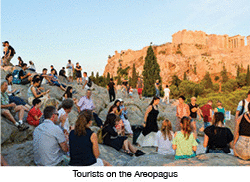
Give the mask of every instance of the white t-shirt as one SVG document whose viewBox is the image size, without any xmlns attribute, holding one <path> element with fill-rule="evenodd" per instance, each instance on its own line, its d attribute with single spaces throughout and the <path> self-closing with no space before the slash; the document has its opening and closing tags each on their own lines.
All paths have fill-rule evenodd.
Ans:
<svg viewBox="0 0 250 182">
<path fill-rule="evenodd" d="M 165 96 L 169 96 L 170 92 L 170 89 L 169 88 L 165 88 L 164 90 Z"/>
<path fill-rule="evenodd" d="M 8 85 L 8 92 L 11 92 L 12 90 L 12 89 L 11 85 Z M 13 94 L 9 93 L 7 94 L 10 96 Z"/>
<path fill-rule="evenodd" d="M 72 64 L 68 63 L 67 66 L 68 67 L 69 65 L 69 67 L 68 69 L 67 67 L 68 71 L 72 71 L 73 69 L 73 64 L 71 63 Z"/>
<path fill-rule="evenodd" d="M 67 117 L 63 128 L 67 130 L 68 134 L 70 132 L 69 127 L 70 127 L 68 119 L 68 117 Z M 59 118 L 65 114 L 67 113 L 65 111 L 62 107 L 58 112 L 59 116 L 58 114 L 58 118 Z M 60 125 L 61 127 L 61 122 Z"/>
<path fill-rule="evenodd" d="M 161 131 L 158 131 L 156 135 L 155 147 L 156 145 L 158 148 L 158 153 L 161 154 L 165 155 L 168 154 L 174 154 L 174 151 L 172 147 L 172 143 L 173 142 L 169 141 L 168 136 L 166 140 L 164 140 L 164 136 L 163 136 Z M 174 133 L 171 131 L 170 130 L 172 137 L 172 141 L 174 137 Z"/>
<path fill-rule="evenodd" d="M 248 112 L 248 106 L 249 102 L 245 99 L 245 102 L 244 109 L 243 113 Z M 243 104 L 242 100 L 241 100 L 238 105 L 237 110 L 237 111 L 241 111 Z"/>
<path fill-rule="evenodd" d="M 87 77 L 83 77 L 82 80 L 82 82 L 84 85 L 87 80 L 87 84 L 89 79 L 88 80 L 88 75 Z M 84 89 L 89 89 L 89 86 L 86 84 Z"/>
</svg>

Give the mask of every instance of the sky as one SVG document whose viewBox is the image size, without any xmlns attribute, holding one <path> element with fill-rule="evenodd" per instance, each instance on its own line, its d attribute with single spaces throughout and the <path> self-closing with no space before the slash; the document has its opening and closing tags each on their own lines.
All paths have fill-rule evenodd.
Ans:
<svg viewBox="0 0 250 182">
<path fill-rule="evenodd" d="M 89 74 L 93 71 L 96 75 L 97 70 L 102 76 L 109 55 L 113 55 L 116 50 L 120 52 L 128 49 L 139 50 L 153 42 L 154 45 L 159 45 L 172 41 L 172 34 L 184 29 L 191 30 L 200 30 L 210 34 L 217 34 L 221 35 L 226 34 L 230 36 L 239 35 L 246 36 L 250 35 L 250 0 L 139 0 L 43 0 L 1 0 L 1 41 L 9 41 L 10 45 L 15 48 L 16 54 L 12 60 L 12 62 L 15 66 L 18 62 L 17 57 L 20 56 L 27 64 L 31 59 L 35 64 L 37 72 L 41 72 L 44 67 L 49 68 L 52 63 L 59 72 L 60 68 L 66 65 L 69 59 L 74 63 L 79 62 L 83 69 Z"/>
</svg>

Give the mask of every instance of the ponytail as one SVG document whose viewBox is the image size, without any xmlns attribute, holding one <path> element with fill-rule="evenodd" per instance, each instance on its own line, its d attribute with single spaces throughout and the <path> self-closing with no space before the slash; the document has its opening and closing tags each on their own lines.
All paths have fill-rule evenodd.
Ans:
<svg viewBox="0 0 250 182">
<path fill-rule="evenodd" d="M 192 129 L 191 131 L 191 123 L 189 118 L 185 116 L 181 119 L 182 127 L 183 132 L 184 130 L 184 138 L 185 136 L 186 140 L 190 138 L 189 137 L 191 133 Z"/>
</svg>

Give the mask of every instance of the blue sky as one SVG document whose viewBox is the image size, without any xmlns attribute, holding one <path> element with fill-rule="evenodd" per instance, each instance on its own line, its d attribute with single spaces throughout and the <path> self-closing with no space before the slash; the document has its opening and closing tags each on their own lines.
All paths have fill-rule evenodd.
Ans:
<svg viewBox="0 0 250 182">
<path fill-rule="evenodd" d="M 68 59 L 71 59 L 73 63 L 79 62 L 83 69 L 90 74 L 93 71 L 102 74 L 107 63 L 108 55 L 113 55 L 115 50 L 119 51 L 129 49 L 138 50 L 148 45 L 152 42 L 157 45 L 163 44 L 172 40 L 171 35 L 178 31 L 183 29 L 192 30 L 201 30 L 209 34 L 227 34 L 231 36 L 239 34 L 245 36 L 250 35 L 250 0 L 244 0 L 232 1 L 228 0 L 139 0 L 135 1 L 127 0 L 57 0 L 52 1 L 46 0 L 1 0 L 1 41 L 8 40 L 15 49 L 17 53 L 12 60 L 12 64 L 17 64 L 17 57 L 21 56 L 26 63 L 30 60 L 34 62 L 38 72 L 40 72 L 44 66 L 48 68 L 52 63 L 58 71 L 67 64 Z"/>
</svg>

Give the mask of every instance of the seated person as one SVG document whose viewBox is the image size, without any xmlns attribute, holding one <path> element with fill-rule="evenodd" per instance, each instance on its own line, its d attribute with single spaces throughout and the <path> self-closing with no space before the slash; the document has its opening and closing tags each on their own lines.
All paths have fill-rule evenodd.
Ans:
<svg viewBox="0 0 250 182">
<path fill-rule="evenodd" d="M 32 103 L 35 98 L 39 98 L 40 99 L 42 103 L 41 104 L 43 105 L 49 97 L 48 92 L 49 94 L 50 90 L 44 91 L 46 92 L 41 92 L 41 94 L 38 90 L 38 88 L 40 84 L 40 80 L 39 78 L 35 78 L 33 81 L 33 85 L 31 85 L 28 89 L 27 93 L 28 103 L 31 104 L 32 104 Z"/>
<path fill-rule="evenodd" d="M 119 131 L 116 130 L 115 125 L 117 125 L 121 119 L 120 118 L 120 117 L 112 113 L 110 114 L 108 114 L 102 130 L 103 142 L 104 144 L 109 146 L 112 147 L 118 151 L 121 149 L 122 149 L 126 152 L 125 153 L 131 156 L 135 155 L 136 156 L 144 155 L 145 153 L 141 151 L 136 149 L 127 138 L 126 136 L 121 136 Z"/>
<path fill-rule="evenodd" d="M 31 61 L 29 61 L 30 67 L 29 65 L 28 70 L 30 70 L 36 72 L 36 69 L 34 63 Z"/>
<path fill-rule="evenodd" d="M 33 100 L 33 107 L 28 113 L 27 120 L 28 124 L 32 125 L 37 126 L 39 125 L 39 121 L 42 115 L 42 112 L 40 110 L 41 104 L 41 100 L 38 98 L 37 98 Z"/>
<path fill-rule="evenodd" d="M 85 110 L 79 115 L 75 125 L 75 129 L 70 132 L 69 136 L 70 156 L 70 160 L 69 165 L 74 166 L 110 166 L 110 164 L 104 160 L 100 159 L 99 156 L 100 155 L 97 136 L 90 128 L 92 124 L 92 112 L 90 111 Z"/>
<path fill-rule="evenodd" d="M 181 131 L 176 132 L 172 143 L 172 147 L 175 151 L 176 150 L 175 156 L 175 160 L 188 158 L 195 157 L 198 143 L 196 142 L 195 135 L 194 133 L 191 133 L 191 127 L 190 118 L 186 116 L 185 116 L 181 118 L 180 127 L 181 127 Z"/>
<path fill-rule="evenodd" d="M 66 88 L 67 86 L 59 82 L 58 78 L 55 73 L 55 71 L 56 70 L 52 69 L 50 74 L 49 75 L 51 78 L 51 82 L 55 85 L 59 87 L 64 91 L 66 91 Z"/>
<path fill-rule="evenodd" d="M 244 160 L 249 160 L 250 158 L 250 116 L 249 112 L 246 112 L 240 116 L 237 120 L 235 128 L 235 136 L 233 144 L 234 151 L 234 155 Z M 247 107 L 248 111 L 250 111 L 250 104 L 248 104 Z M 250 91 L 249 90 L 248 95 L 250 95 Z"/>
<path fill-rule="evenodd" d="M 68 79 L 66 75 L 65 67 L 61 67 L 63 68 L 59 71 L 59 76 L 62 76 L 66 78 L 68 82 Z"/>
<path fill-rule="evenodd" d="M 15 92 L 17 91 L 16 89 L 12 90 L 12 83 L 13 77 L 11 73 L 10 73 L 6 75 L 5 79 L 7 80 L 8 84 L 8 88 L 7 92 L 9 97 L 10 103 L 14 102 L 17 105 L 23 105 L 25 109 L 25 111 L 29 111 L 31 108 L 31 106 L 27 104 L 24 100 L 19 97 L 15 96 Z"/>
<path fill-rule="evenodd" d="M 8 86 L 7 81 L 2 81 L 1 84 L 1 114 L 11 121 L 20 131 L 23 131 L 29 128 L 30 127 L 25 126 L 23 122 L 24 112 L 25 110 L 23 105 L 16 105 L 15 103 L 11 103 L 9 102 L 9 98 L 7 92 L 6 93 Z M 15 112 L 19 112 L 18 118 L 19 116 L 19 121 L 17 122 L 14 118 L 11 113 L 12 109 Z"/>
<path fill-rule="evenodd" d="M 48 74 L 47 76 L 47 69 L 45 68 L 43 68 L 42 73 L 40 75 L 41 84 L 47 84 L 45 83 L 54 84 L 51 82 L 52 76 L 51 78 Z"/>
<path fill-rule="evenodd" d="M 23 63 L 22 66 L 22 68 L 19 72 L 19 79 L 21 80 L 21 84 L 26 85 L 24 84 L 29 84 L 32 80 L 31 73 L 26 73 L 27 68 L 27 64 L 25 63 Z"/>
<path fill-rule="evenodd" d="M 79 101 L 75 98 L 73 98 L 72 94 L 73 96 L 73 88 L 70 86 L 68 86 L 64 94 L 63 95 L 63 100 L 69 98 L 73 99 L 73 100 L 75 104 Z"/>
<path fill-rule="evenodd" d="M 224 114 L 221 112 L 216 112 L 214 115 L 213 121 L 213 125 L 207 127 L 204 131 L 205 135 L 204 136 L 204 141 L 203 146 L 206 147 L 207 147 L 206 153 L 230 153 L 229 145 L 233 140 L 233 135 L 229 128 L 225 127 L 224 124 Z"/>
<path fill-rule="evenodd" d="M 18 59 L 18 65 L 16 66 L 22 67 L 23 62 L 24 63 L 21 57 L 20 56 L 16 59 Z"/>
</svg>

